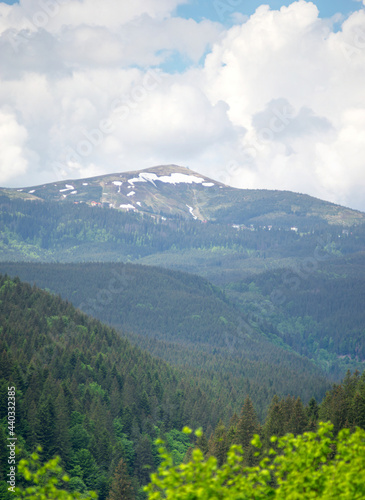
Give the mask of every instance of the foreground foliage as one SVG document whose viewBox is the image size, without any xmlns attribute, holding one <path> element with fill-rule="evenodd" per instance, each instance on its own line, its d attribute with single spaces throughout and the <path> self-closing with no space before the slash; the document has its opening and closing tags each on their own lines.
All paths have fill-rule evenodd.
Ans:
<svg viewBox="0 0 365 500">
<path fill-rule="evenodd" d="M 58 457 L 49 461 L 43 465 L 40 464 L 40 458 L 38 453 L 33 453 L 29 460 L 21 460 L 18 467 L 18 472 L 24 478 L 28 485 L 24 487 L 16 489 L 17 498 L 29 500 L 79 500 L 83 499 L 90 500 L 98 498 L 95 492 L 88 492 L 81 494 L 77 492 L 71 493 L 62 488 L 62 484 L 66 484 L 70 482 L 70 478 L 64 474 L 60 462 L 60 458 Z"/>
<path fill-rule="evenodd" d="M 157 473 L 151 475 L 151 483 L 145 488 L 149 500 L 169 499 L 180 500 L 261 499 L 293 500 L 313 498 L 327 500 L 338 498 L 342 500 L 353 500 L 365 498 L 365 430 L 358 428 L 353 434 L 347 429 L 341 430 L 336 438 L 333 437 L 333 425 L 329 423 L 321 423 L 317 432 L 308 432 L 295 437 L 292 433 L 280 438 L 271 437 L 272 448 L 260 456 L 262 444 L 257 434 L 251 442 L 256 447 L 260 462 L 257 467 L 246 467 L 242 465 L 243 459 L 241 446 L 234 445 L 229 450 L 226 463 L 219 468 L 215 456 L 205 460 L 202 451 L 196 447 L 192 454 L 192 461 L 175 467 L 171 456 L 159 440 L 162 462 Z M 201 433 L 197 431 L 198 438 Z M 186 428 L 186 432 L 192 432 Z"/>
</svg>

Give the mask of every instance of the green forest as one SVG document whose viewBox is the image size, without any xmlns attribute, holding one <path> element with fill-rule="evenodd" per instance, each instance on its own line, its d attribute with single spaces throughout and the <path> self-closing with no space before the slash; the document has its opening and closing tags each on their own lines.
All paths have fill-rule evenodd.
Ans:
<svg viewBox="0 0 365 500">
<path fill-rule="evenodd" d="M 239 408 L 246 394 L 252 398 L 262 420 L 273 395 L 297 394 L 306 402 L 313 396 L 320 400 L 331 385 L 326 373 L 310 359 L 297 353 L 282 341 L 280 337 L 250 323 L 241 309 L 230 301 L 222 291 L 203 278 L 185 273 L 133 264 L 92 263 L 88 264 L 5 264 L 0 264 L 0 270 L 57 293 L 87 313 L 124 331 L 131 341 L 151 353 L 198 378 L 203 389 L 218 401 L 227 417 Z M 343 368 L 337 367 L 341 377 Z"/>
<path fill-rule="evenodd" d="M 110 476 L 122 456 L 126 462 L 136 491 L 149 480 L 149 471 L 146 467 L 155 468 L 158 462 L 153 440 L 161 434 L 166 436 L 176 448 L 177 457 L 182 457 L 187 446 L 185 437 L 180 432 L 185 423 L 194 427 L 216 425 L 219 409 L 202 391 L 197 380 L 187 377 L 132 345 L 115 331 L 75 310 L 70 304 L 21 282 L 2 277 L 0 281 L 1 329 L 1 440 L 3 479 L 6 468 L 6 435 L 7 389 L 10 385 L 16 387 L 17 416 L 16 427 L 19 445 L 25 455 L 37 445 L 43 446 L 43 460 L 59 455 L 77 490 L 96 489 L 100 499 L 107 498 Z"/>
<path fill-rule="evenodd" d="M 239 266 L 240 262 L 254 257 L 263 259 L 304 258 L 311 255 L 321 240 L 331 254 L 348 254 L 363 250 L 365 242 L 365 224 L 358 224 L 344 229 L 343 225 L 330 224 L 322 219 L 303 218 L 307 222 L 297 231 L 290 231 L 291 223 L 268 225 L 270 221 L 256 221 L 246 229 L 239 230 L 231 225 L 246 225 L 233 217 L 229 224 L 226 220 L 205 223 L 176 216 L 160 217 L 91 206 L 84 204 L 60 203 L 48 201 L 32 201 L 9 197 L 0 193 L 0 210 L 1 260 L 24 261 L 38 260 L 52 262 L 113 261 L 136 261 L 153 255 L 156 259 L 166 252 L 171 260 L 175 255 L 175 265 L 183 265 L 182 255 L 187 252 L 192 256 L 200 251 L 200 260 L 192 263 L 196 272 L 200 264 L 204 267 L 222 267 L 218 260 L 225 259 L 224 266 Z M 216 259 L 209 264 L 210 257 Z"/>
</svg>

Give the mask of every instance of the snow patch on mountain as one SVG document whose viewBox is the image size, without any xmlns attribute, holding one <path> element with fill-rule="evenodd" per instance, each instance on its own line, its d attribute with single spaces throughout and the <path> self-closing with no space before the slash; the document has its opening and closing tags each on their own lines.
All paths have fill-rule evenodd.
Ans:
<svg viewBox="0 0 365 500">
<path fill-rule="evenodd" d="M 194 208 L 188 205 L 186 205 L 188 208 L 190 213 L 195 220 L 197 219 L 197 217 L 193 212 L 194 209 L 192 209 Z"/>
<path fill-rule="evenodd" d="M 64 189 L 59 190 L 60 194 L 61 193 L 68 191 L 72 191 L 75 190 L 74 186 L 66 184 Z"/>
<path fill-rule="evenodd" d="M 173 173 L 169 176 L 162 176 L 157 179 L 161 181 L 161 182 L 173 184 L 185 183 L 190 184 L 196 183 L 197 184 L 202 184 L 204 181 L 204 179 L 196 176 L 183 174 L 179 173 Z"/>
<path fill-rule="evenodd" d="M 141 172 L 143 173 L 140 173 L 138 178 L 133 178 L 128 180 L 128 181 L 133 187 L 134 183 L 141 182 L 150 182 L 156 187 L 157 187 L 154 181 L 159 179 L 157 175 L 153 173 Z"/>
<path fill-rule="evenodd" d="M 128 193 L 127 196 L 129 197 L 135 195 L 135 191 L 132 191 Z"/>
<path fill-rule="evenodd" d="M 151 173 L 141 172 L 138 177 L 127 180 L 132 186 L 136 183 L 141 182 L 151 182 L 156 188 L 156 181 L 174 185 L 183 183 L 188 184 L 201 184 L 208 187 L 214 186 L 214 183 L 205 182 L 204 178 L 198 177 L 193 175 L 189 175 L 180 173 L 172 173 L 169 175 L 165 175 L 159 176 L 155 173 Z"/>
<path fill-rule="evenodd" d="M 126 210 L 136 210 L 134 206 L 130 204 L 123 204 L 118 207 Z"/>
</svg>

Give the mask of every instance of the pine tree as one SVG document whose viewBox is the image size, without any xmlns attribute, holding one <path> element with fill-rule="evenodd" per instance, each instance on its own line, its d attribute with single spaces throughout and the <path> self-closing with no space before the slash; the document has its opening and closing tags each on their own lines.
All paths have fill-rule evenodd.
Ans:
<svg viewBox="0 0 365 500">
<path fill-rule="evenodd" d="M 327 392 L 326 396 L 322 403 L 320 407 L 319 416 L 320 420 L 326 421 L 330 420 L 334 425 L 334 433 L 336 434 L 344 427 L 350 416 L 349 413 L 349 402 L 347 398 L 346 394 L 342 385 L 335 385 L 331 391 Z"/>
<path fill-rule="evenodd" d="M 252 439 L 253 435 L 259 433 L 260 428 L 256 413 L 253 405 L 252 401 L 249 396 L 245 400 L 242 408 L 241 415 L 238 421 L 237 426 L 237 431 L 236 435 L 237 443 L 241 445 L 245 449 L 249 447 Z"/>
<path fill-rule="evenodd" d="M 227 436 L 226 429 L 221 419 L 218 423 L 213 435 L 209 441 L 209 447 L 208 456 L 215 456 L 217 460 L 219 467 L 224 463 L 228 449 Z"/>
<path fill-rule="evenodd" d="M 254 465 L 254 450 L 251 444 L 251 441 L 254 435 L 255 434 L 259 434 L 260 430 L 260 426 L 258 420 L 253 404 L 249 396 L 245 400 L 242 409 L 240 418 L 237 425 L 236 439 L 237 443 L 241 445 L 244 451 L 245 461 L 247 465 Z"/>
<path fill-rule="evenodd" d="M 282 404 L 279 399 L 277 395 L 275 395 L 269 408 L 264 428 L 265 432 L 265 437 L 266 445 L 269 446 L 270 444 L 270 437 L 274 435 L 278 436 L 282 436 L 284 433 L 284 420 Z"/>
<path fill-rule="evenodd" d="M 112 384 L 110 395 L 110 408 L 111 414 L 113 419 L 120 416 L 122 400 L 121 397 L 121 393 L 119 385 L 116 377 L 114 377 Z M 113 368 L 115 369 L 115 365 Z"/>
<path fill-rule="evenodd" d="M 37 413 L 37 430 L 36 428 L 37 443 L 41 445 L 43 449 L 44 453 L 44 458 L 47 460 L 53 457 L 55 453 L 57 445 L 56 440 L 56 418 L 55 405 L 53 400 L 50 396 L 48 399 L 41 404 Z"/>
<path fill-rule="evenodd" d="M 318 419 L 319 409 L 317 402 L 313 396 L 310 400 L 306 409 L 308 422 L 308 430 L 313 431 L 316 429 Z"/>
<path fill-rule="evenodd" d="M 355 426 L 361 427 L 361 428 L 365 429 L 365 397 L 358 392 L 354 395 L 354 396 L 352 404 L 352 408 L 353 420 L 352 424 Z"/>
<path fill-rule="evenodd" d="M 140 484 L 146 484 L 149 480 L 151 469 L 154 465 L 154 459 L 152 451 L 152 446 L 150 437 L 146 435 L 142 435 L 137 445 L 135 450 L 136 454 L 135 465 L 135 471 L 138 478 Z"/>
<path fill-rule="evenodd" d="M 208 452 L 208 441 L 206 436 L 203 432 L 197 439 L 196 443 L 196 447 L 200 449 L 203 453 L 205 457 L 206 456 Z M 192 447 L 188 448 L 188 451 L 192 449 L 190 448 Z"/>
<path fill-rule="evenodd" d="M 61 389 L 55 403 L 56 419 L 55 426 L 56 444 L 55 451 L 62 459 L 65 464 L 69 463 L 71 447 L 69 428 L 69 421 L 67 409 L 67 405 L 62 388 Z"/>
<path fill-rule="evenodd" d="M 36 405 L 33 400 L 28 407 L 27 416 L 27 442 L 29 445 L 30 449 L 33 449 L 38 442 L 37 435 L 37 430 L 39 425 L 37 415 L 37 409 Z"/>
<path fill-rule="evenodd" d="M 292 432 L 290 422 L 294 414 L 295 398 L 290 396 L 288 396 L 284 399 L 280 400 L 280 404 L 282 409 L 283 421 L 283 431 L 282 429 L 283 435 L 287 433 Z"/>
<path fill-rule="evenodd" d="M 304 407 L 299 397 L 298 397 L 295 403 L 293 408 L 293 412 L 290 419 L 288 423 L 288 428 L 287 432 L 293 433 L 295 435 L 302 434 L 305 430 L 307 426 L 308 422 Z"/>
</svg>

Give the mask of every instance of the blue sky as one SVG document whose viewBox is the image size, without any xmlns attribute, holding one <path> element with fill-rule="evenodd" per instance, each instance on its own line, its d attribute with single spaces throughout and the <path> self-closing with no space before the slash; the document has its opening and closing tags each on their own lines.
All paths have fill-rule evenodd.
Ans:
<svg viewBox="0 0 365 500">
<path fill-rule="evenodd" d="M 245 15 L 252 15 L 259 6 L 263 4 L 267 4 L 273 9 L 277 9 L 284 5 L 287 6 L 293 2 L 293 0 L 270 0 L 264 1 L 250 0 L 234 1 L 224 0 L 216 2 L 212 0 L 192 0 L 187 4 L 179 7 L 177 13 L 183 17 L 191 17 L 194 19 L 199 20 L 203 18 L 207 18 L 212 20 L 221 21 L 222 14 L 226 11 L 228 15 L 229 10 L 239 12 Z M 355 10 L 361 9 L 361 4 L 354 0 L 314 0 L 313 2 L 318 8 L 320 13 L 320 17 L 330 17 L 338 13 L 340 13 L 346 16 Z M 216 5 L 219 9 L 214 9 Z"/>
<path fill-rule="evenodd" d="M 237 12 L 240 12 L 245 15 L 250 15 L 254 13 L 258 6 L 262 4 L 268 4 L 273 9 L 277 9 L 284 5 L 286 6 L 293 2 L 290 0 L 269 0 L 265 1 L 251 0 L 220 0 L 216 1 L 212 0 L 190 0 L 188 4 L 182 5 L 177 9 L 177 15 L 188 18 L 192 18 L 196 20 L 200 20 L 204 18 L 217 21 L 222 21 L 219 12 L 225 12 L 224 3 L 227 7 L 227 12 L 231 9 Z M 346 16 L 355 10 L 361 8 L 361 4 L 357 1 L 353 0 L 315 0 L 313 1 L 320 11 L 320 17 L 330 17 L 337 13 L 340 13 Z M 11 5 L 20 2 L 17 0 L 3 0 L 3 3 Z M 218 11 L 215 9 L 215 5 L 218 6 Z M 229 22 L 227 18 L 224 22 Z"/>
</svg>

